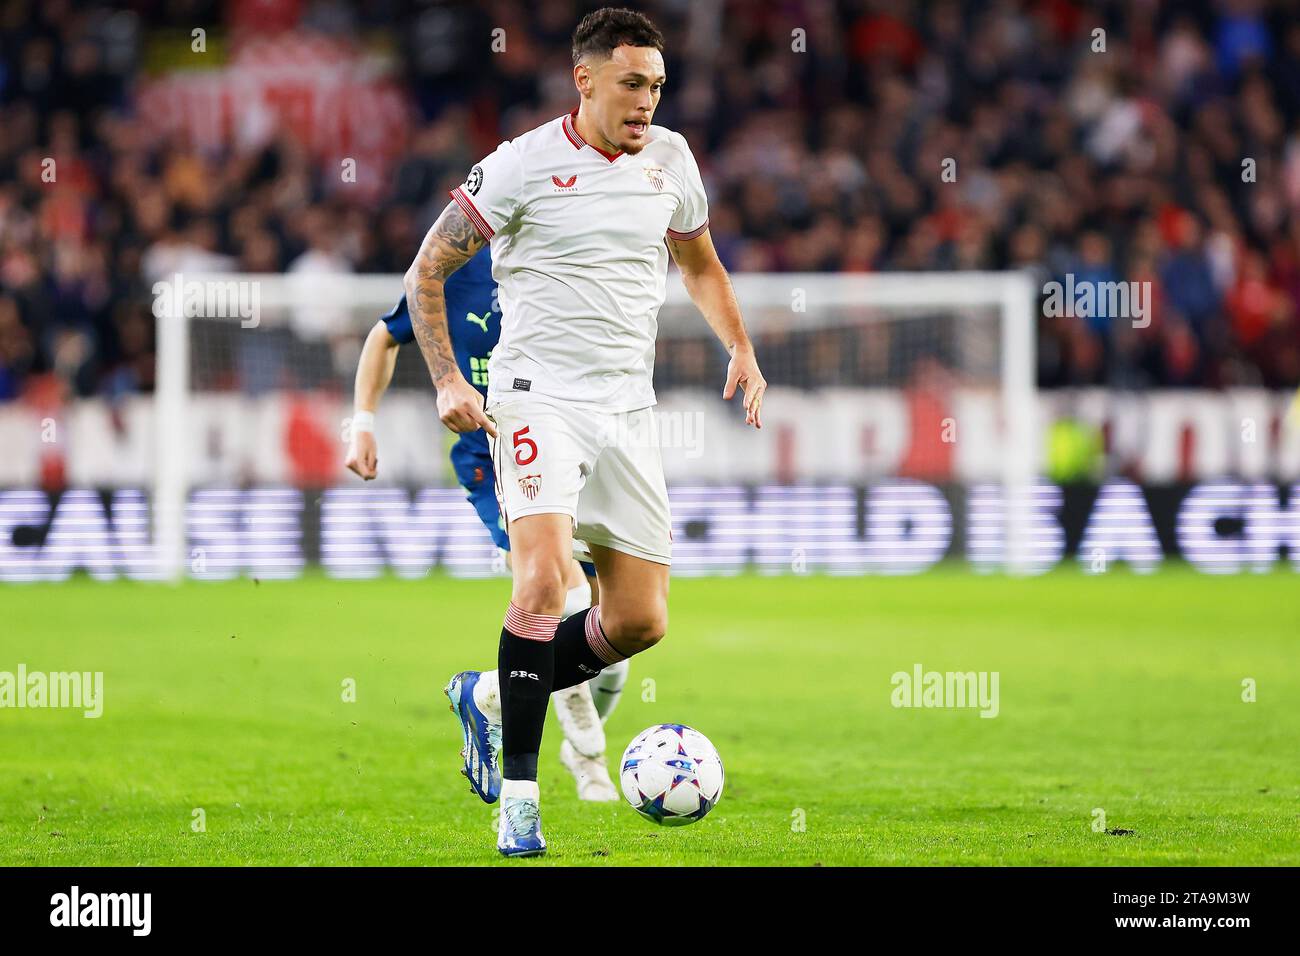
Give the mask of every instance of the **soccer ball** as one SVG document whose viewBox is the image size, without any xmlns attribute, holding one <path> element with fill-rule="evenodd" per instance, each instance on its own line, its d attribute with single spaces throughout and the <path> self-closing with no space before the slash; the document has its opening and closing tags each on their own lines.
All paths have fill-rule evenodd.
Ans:
<svg viewBox="0 0 1300 956">
<path fill-rule="evenodd" d="M 667 826 L 683 826 L 703 818 L 720 799 L 724 781 L 724 769 L 717 751 L 706 737 L 690 727 L 678 724 L 663 724 L 650 727 L 634 738 L 625 751 L 621 762 L 620 781 L 623 795 L 639 814 L 656 823 Z"/>
</svg>

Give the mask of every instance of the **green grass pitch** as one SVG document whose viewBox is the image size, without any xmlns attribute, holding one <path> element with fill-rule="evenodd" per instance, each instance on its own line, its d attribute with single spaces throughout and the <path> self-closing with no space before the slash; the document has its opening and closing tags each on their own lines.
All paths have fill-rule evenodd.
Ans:
<svg viewBox="0 0 1300 956">
<path fill-rule="evenodd" d="M 607 728 L 612 763 L 635 733 L 656 722 L 686 722 L 710 736 L 726 763 L 727 789 L 711 816 L 689 828 L 658 828 L 621 804 L 581 805 L 558 759 L 559 729 L 549 720 L 542 759 L 543 819 L 550 855 L 507 865 L 623 865 L 1300 864 L 1300 584 L 1292 573 L 1211 578 L 1174 567 L 1147 578 L 1120 571 L 1094 579 L 1070 569 L 1019 581 L 945 568 L 914 578 L 748 577 L 673 581 L 668 640 L 633 662 L 627 693 Z M 0 864 L 217 865 L 499 864 L 491 815 L 458 774 L 458 730 L 440 690 L 454 670 L 492 667 L 509 582 L 431 579 L 341 582 L 314 576 L 295 582 L 190 583 L 177 587 L 88 581 L 5 588 L 0 594 L 0 671 L 104 671 L 104 715 L 96 721 L 69 710 L 0 709 Z M 927 670 L 1000 672 L 1000 714 L 985 720 L 974 710 L 894 708 L 889 677 L 918 663 Z M 1245 678 L 1256 680 L 1256 702 L 1242 701 Z M 355 680 L 356 702 L 342 701 L 344 680 Z M 195 810 L 202 809 L 207 829 L 194 832 Z M 1110 831 L 1093 830 L 1098 807 Z"/>
</svg>

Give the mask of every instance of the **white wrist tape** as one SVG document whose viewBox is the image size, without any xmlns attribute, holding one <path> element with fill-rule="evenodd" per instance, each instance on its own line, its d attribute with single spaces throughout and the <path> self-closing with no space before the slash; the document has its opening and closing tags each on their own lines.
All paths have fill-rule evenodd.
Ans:
<svg viewBox="0 0 1300 956">
<path fill-rule="evenodd" d="M 352 433 L 365 432 L 373 433 L 375 422 L 375 414 L 371 411 L 355 411 L 352 419 L 352 423 L 351 427 Z"/>
</svg>

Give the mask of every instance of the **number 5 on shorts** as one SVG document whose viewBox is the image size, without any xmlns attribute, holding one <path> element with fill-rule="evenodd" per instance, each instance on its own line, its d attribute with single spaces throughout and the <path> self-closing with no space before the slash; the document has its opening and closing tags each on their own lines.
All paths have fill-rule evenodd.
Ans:
<svg viewBox="0 0 1300 956">
<path fill-rule="evenodd" d="M 529 430 L 529 425 L 513 433 L 513 446 L 515 450 L 515 460 L 517 465 L 525 466 L 533 462 L 538 454 L 538 446 L 531 438 L 525 437 Z"/>
</svg>

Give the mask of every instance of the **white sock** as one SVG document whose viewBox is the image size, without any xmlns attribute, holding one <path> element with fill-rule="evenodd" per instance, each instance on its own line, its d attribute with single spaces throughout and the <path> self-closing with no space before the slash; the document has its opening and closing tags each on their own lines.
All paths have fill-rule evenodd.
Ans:
<svg viewBox="0 0 1300 956">
<path fill-rule="evenodd" d="M 607 719 L 618 703 L 626 681 L 629 669 L 629 660 L 626 659 L 615 664 L 609 665 L 589 681 L 593 701 L 603 722 Z"/>
<path fill-rule="evenodd" d="M 504 779 L 502 785 L 501 796 L 503 800 L 507 798 L 517 798 L 539 800 L 539 788 L 536 781 L 526 780 L 516 780 Z"/>
<path fill-rule="evenodd" d="M 501 709 L 498 671 L 494 670 L 481 673 L 473 691 L 474 703 L 492 723 L 500 723 L 502 718 Z"/>
<path fill-rule="evenodd" d="M 567 591 L 562 617 L 567 618 L 586 609 L 591 606 L 591 592 L 589 584 L 585 581 L 581 584 Z"/>
</svg>

